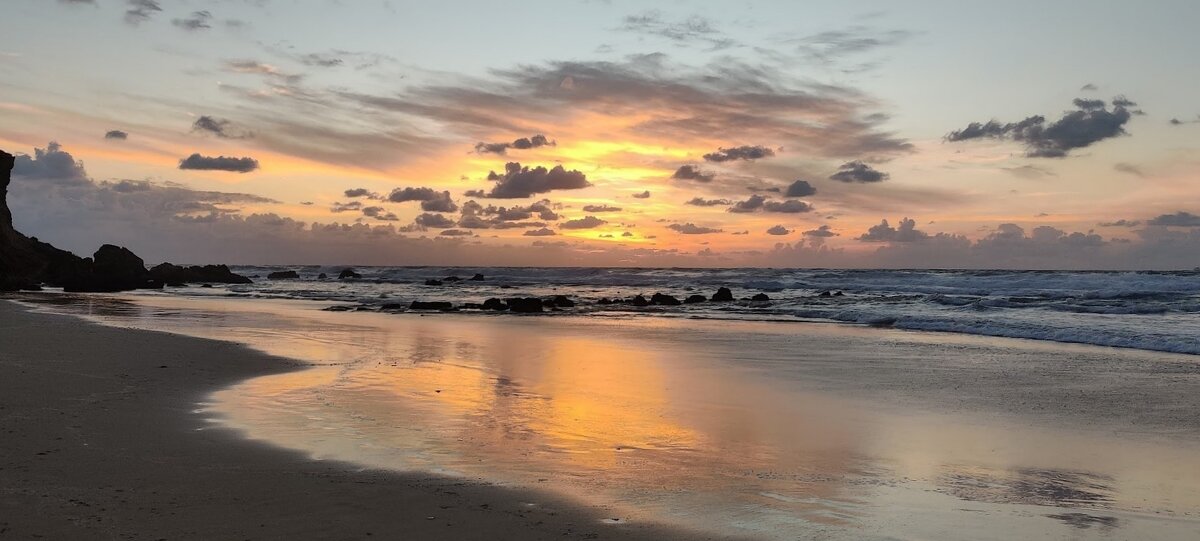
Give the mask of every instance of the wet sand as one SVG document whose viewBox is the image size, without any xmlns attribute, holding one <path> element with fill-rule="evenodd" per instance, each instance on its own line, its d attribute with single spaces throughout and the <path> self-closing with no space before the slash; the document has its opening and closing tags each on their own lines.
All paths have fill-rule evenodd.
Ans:
<svg viewBox="0 0 1200 541">
<path fill-rule="evenodd" d="M 155 295 L 69 297 L 51 294 L 29 296 L 45 309 L 81 315 L 108 325 L 152 329 L 249 345 L 256 351 L 207 341 L 171 342 L 189 353 L 220 347 L 242 352 L 227 379 L 171 394 L 193 410 L 179 412 L 200 438 L 217 438 L 236 449 L 247 444 L 230 433 L 269 444 L 257 450 L 290 449 L 288 466 L 354 474 L 362 466 L 380 478 L 439 494 L 447 489 L 479 506 L 477 495 L 511 503 L 507 509 L 533 516 L 547 508 L 574 510 L 563 527 L 581 535 L 703 538 L 680 530 L 649 532 L 650 525 L 759 539 L 1191 539 L 1200 522 L 1200 365 L 1195 357 L 1088 346 L 827 324 L 709 321 L 648 317 L 603 318 L 325 312 L 321 303 L 259 299 L 208 299 Z M 315 498 L 311 513 L 341 516 L 340 509 L 321 509 L 321 499 L 359 501 L 359 487 L 346 481 L 346 493 Z M 498 486 L 522 488 L 508 498 L 491 496 Z"/>
<path fill-rule="evenodd" d="M 214 427 L 195 411 L 210 392 L 246 379 L 304 369 L 303 363 L 263 354 L 234 344 L 161 333 L 105 327 L 67 316 L 33 313 L 14 303 L 0 301 L 0 539 L 683 539 L 721 537 L 641 524 L 604 524 L 605 509 L 582 508 L 544 492 L 509 489 L 470 479 L 396 473 L 334 461 L 314 461 L 305 454 L 247 440 L 230 430 Z"/>
</svg>

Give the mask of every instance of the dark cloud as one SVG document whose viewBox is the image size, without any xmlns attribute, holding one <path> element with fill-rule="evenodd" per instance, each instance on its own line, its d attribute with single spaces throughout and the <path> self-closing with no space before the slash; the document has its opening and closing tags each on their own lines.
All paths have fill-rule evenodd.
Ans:
<svg viewBox="0 0 1200 541">
<path fill-rule="evenodd" d="M 475 145 L 475 151 L 481 154 L 486 153 L 505 154 L 508 149 L 516 149 L 520 150 L 543 147 L 544 146 L 555 146 L 557 142 L 549 140 L 542 134 L 538 134 L 528 138 L 519 138 L 509 143 L 488 143 L 480 142 Z"/>
<path fill-rule="evenodd" d="M 619 212 L 623 208 L 606 205 L 586 205 L 581 209 L 587 212 L 601 213 L 606 212 Z"/>
<path fill-rule="evenodd" d="M 231 121 L 206 115 L 202 115 L 192 124 L 192 131 L 211 134 L 224 139 L 244 139 L 253 137 L 253 134 L 247 131 L 236 128 Z"/>
<path fill-rule="evenodd" d="M 246 173 L 259 169 L 259 161 L 249 157 L 240 157 L 242 158 L 220 156 L 214 157 L 202 156 L 197 152 L 180 161 L 178 168 L 184 170 L 216 170 L 242 173 Z"/>
<path fill-rule="evenodd" d="M 694 235 L 697 234 L 711 234 L 724 232 L 721 229 L 698 226 L 689 222 L 690 223 L 678 224 L 671 224 L 666 227 L 682 234 Z"/>
<path fill-rule="evenodd" d="M 775 156 L 774 150 L 763 146 L 738 146 L 740 147 L 720 148 L 715 152 L 704 154 L 703 157 L 706 161 L 713 162 L 723 162 L 741 160 L 753 160 Z"/>
<path fill-rule="evenodd" d="M 1198 115 L 1197 118 L 1190 120 L 1181 120 L 1178 118 L 1172 118 L 1168 121 L 1170 125 L 1177 126 L 1185 124 L 1189 124 L 1200 123 L 1200 115 Z"/>
<path fill-rule="evenodd" d="M 365 197 L 374 199 L 380 196 L 376 193 L 364 188 L 352 188 L 344 191 L 344 196 L 350 198 Z"/>
<path fill-rule="evenodd" d="M 636 193 L 631 196 L 631 197 L 639 199 L 647 199 L 651 197 L 651 192 L 647 190 L 640 193 Z"/>
<path fill-rule="evenodd" d="M 560 223 L 559 227 L 563 229 L 589 229 L 601 226 L 609 222 L 594 216 L 587 216 L 583 218 L 570 220 Z"/>
<path fill-rule="evenodd" d="M 449 191 L 439 192 L 430 188 L 422 187 L 415 188 L 411 187 L 395 188 L 384 200 L 392 202 L 420 201 L 422 210 L 433 212 L 458 212 L 458 206 L 452 199 Z"/>
<path fill-rule="evenodd" d="M 785 197 L 803 197 L 815 195 L 818 190 L 805 180 L 796 180 L 786 188 Z"/>
<path fill-rule="evenodd" d="M 172 20 L 172 24 L 185 30 L 194 31 L 210 29 L 211 25 L 212 16 L 210 12 L 204 10 L 192 12 L 188 17 L 182 18 L 177 18 Z"/>
<path fill-rule="evenodd" d="M 1120 219 L 1120 220 L 1109 222 L 1101 222 L 1096 225 L 1104 227 L 1135 227 L 1141 225 L 1143 221 L 1137 220 L 1132 220 Z"/>
<path fill-rule="evenodd" d="M 715 177 L 714 173 L 706 172 L 702 172 L 696 165 L 682 165 L 672 175 L 672 179 L 689 180 L 694 180 L 706 183 L 712 181 Z"/>
<path fill-rule="evenodd" d="M 455 229 L 448 229 L 440 232 L 439 235 L 442 236 L 454 237 L 465 236 L 470 236 L 474 234 L 470 231 Z"/>
<path fill-rule="evenodd" d="M 483 197 L 492 198 L 526 198 L 536 194 L 545 193 L 556 190 L 582 189 L 592 185 L 586 178 L 585 174 L 576 170 L 567 171 L 559 164 L 548 170 L 541 166 L 533 168 L 523 167 L 518 162 L 508 162 L 503 173 L 489 172 L 488 179 L 497 182 Z"/>
<path fill-rule="evenodd" d="M 376 206 L 366 207 L 362 209 L 362 215 L 373 218 L 379 221 L 397 221 L 400 219 L 393 213 L 387 212 L 385 208 Z"/>
<path fill-rule="evenodd" d="M 1078 90 L 1083 91 L 1094 91 L 1098 90 L 1098 88 L 1095 84 L 1089 83 L 1082 85 L 1082 87 Z"/>
<path fill-rule="evenodd" d="M 915 229 L 916 221 L 907 217 L 901 220 L 898 228 L 893 228 L 885 218 L 880 224 L 873 226 L 865 233 L 859 236 L 857 240 L 865 242 L 891 242 L 895 243 L 918 242 L 929 238 L 928 233 Z"/>
<path fill-rule="evenodd" d="M 843 182 L 854 182 L 867 183 L 880 182 L 889 178 L 889 174 L 874 169 L 869 165 L 861 161 L 853 161 L 842 164 L 839 168 L 839 171 L 828 178 Z"/>
<path fill-rule="evenodd" d="M 804 231 L 802 234 L 807 237 L 820 238 L 827 238 L 837 236 L 839 235 L 832 231 L 830 225 L 822 225 L 815 229 Z"/>
<path fill-rule="evenodd" d="M 550 221 L 558 220 L 560 216 L 555 212 L 550 201 L 545 199 L 526 206 L 515 206 L 507 207 L 490 205 L 486 207 L 472 200 L 464 204 L 458 226 L 471 229 L 543 227 L 545 223 L 528 221 L 536 216 L 539 220 Z"/>
<path fill-rule="evenodd" d="M 1127 134 L 1124 127 L 1134 113 L 1127 108 L 1137 104 L 1119 95 L 1114 101 L 1111 112 L 1102 100 L 1074 99 L 1077 110 L 1067 112 L 1058 120 L 1048 125 L 1044 116 L 1031 116 L 1019 122 L 1002 124 L 994 120 L 984 123 L 971 123 L 964 129 L 952 132 L 946 136 L 946 140 L 953 142 L 982 138 L 1009 139 L 1026 144 L 1026 156 L 1036 158 L 1064 158 L 1071 150 L 1087 147 L 1094 143 Z"/>
<path fill-rule="evenodd" d="M 124 131 L 118 130 L 110 130 L 105 133 L 104 138 L 108 140 L 126 140 L 128 137 L 128 133 Z"/>
<path fill-rule="evenodd" d="M 535 237 L 544 236 L 553 236 L 557 234 L 554 230 L 547 228 L 543 227 L 538 229 L 528 230 L 523 233 L 524 236 L 531 236 Z"/>
<path fill-rule="evenodd" d="M 363 204 L 357 201 L 347 202 L 348 203 L 335 202 L 331 208 L 331 212 L 337 213 L 354 211 L 357 212 L 362 210 Z"/>
<path fill-rule="evenodd" d="M 687 205 L 707 207 L 711 206 L 731 205 L 731 201 L 727 199 L 705 199 L 697 197 L 683 203 Z"/>
<path fill-rule="evenodd" d="M 764 212 L 789 213 L 800 213 L 812 211 L 812 207 L 808 204 L 802 201 L 789 199 L 789 200 L 778 201 L 770 200 L 763 196 L 755 194 L 751 196 L 745 201 L 736 202 L 727 210 L 730 212 L 739 213 Z"/>
<path fill-rule="evenodd" d="M 1200 215 L 1196 215 L 1185 211 L 1180 211 L 1173 214 L 1163 214 L 1151 219 L 1146 222 L 1146 225 L 1157 226 L 1194 227 L 1200 227 Z"/>
<path fill-rule="evenodd" d="M 82 162 L 77 161 L 56 142 L 50 141 L 45 149 L 34 148 L 34 156 L 20 154 L 16 155 L 12 173 L 13 177 L 25 177 L 67 184 L 85 184 L 91 182 L 85 170 Z"/>
<path fill-rule="evenodd" d="M 719 50 L 734 46 L 738 43 L 715 28 L 710 20 L 700 16 L 694 15 L 679 21 L 668 21 L 664 19 L 663 13 L 657 10 L 649 10 L 637 15 L 630 15 L 625 17 L 619 30 L 640 34 L 648 37 L 665 39 L 681 46 L 696 44 L 706 45 L 709 50 Z"/>
<path fill-rule="evenodd" d="M 426 212 L 419 215 L 414 219 L 414 224 L 419 228 L 423 229 L 427 228 L 444 229 L 453 227 L 456 225 L 454 221 L 440 214 Z"/>
<path fill-rule="evenodd" d="M 793 232 L 782 225 L 776 225 L 766 230 L 766 233 L 769 235 L 780 236 L 787 235 Z"/>
<path fill-rule="evenodd" d="M 125 11 L 124 20 L 129 24 L 136 26 L 148 20 L 157 13 L 163 11 L 158 1 L 154 0 L 127 0 L 128 9 Z"/>
</svg>

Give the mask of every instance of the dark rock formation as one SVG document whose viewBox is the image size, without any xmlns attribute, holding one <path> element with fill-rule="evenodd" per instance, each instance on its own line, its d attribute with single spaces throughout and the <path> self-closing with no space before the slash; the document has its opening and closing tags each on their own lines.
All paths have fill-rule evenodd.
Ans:
<svg viewBox="0 0 1200 541">
<path fill-rule="evenodd" d="M 673 306 L 679 305 L 682 303 L 678 299 L 672 296 L 656 292 L 651 298 L 651 303 L 656 305 Z"/>
<path fill-rule="evenodd" d="M 563 295 L 556 295 L 552 300 L 554 307 L 561 308 L 568 308 L 573 307 L 577 304 L 567 297 Z"/>
<path fill-rule="evenodd" d="M 463 280 L 459 277 L 455 275 L 451 275 L 444 278 L 443 279 L 444 282 L 451 282 L 451 283 L 460 281 Z"/>
<path fill-rule="evenodd" d="M 409 307 L 410 310 L 449 310 L 453 308 L 452 303 L 444 301 L 412 301 Z"/>
<path fill-rule="evenodd" d="M 226 265 L 180 266 L 169 263 L 162 263 L 150 269 L 149 273 L 151 278 L 163 283 L 174 286 L 189 283 L 209 283 L 248 284 L 253 283 L 250 279 L 232 272 Z"/>
<path fill-rule="evenodd" d="M 0 150 L 0 291 L 24 289 L 36 289 L 41 282 L 53 285 L 61 285 L 65 277 L 83 271 L 90 263 L 66 251 L 58 249 L 49 244 L 24 236 L 13 228 L 11 212 L 7 205 L 7 191 L 11 178 L 11 170 L 15 163 L 15 157 Z"/>
<path fill-rule="evenodd" d="M 326 273 L 322 272 L 323 273 L 319 273 L 317 279 L 320 280 L 324 280 L 328 279 L 328 275 Z"/>
<path fill-rule="evenodd" d="M 543 305 L 542 300 L 535 297 L 529 298 L 509 298 L 506 303 L 510 311 L 518 313 L 539 313 L 543 311 Z"/>
<path fill-rule="evenodd" d="M 711 298 L 712 301 L 717 302 L 728 302 L 734 300 L 731 290 L 725 287 L 721 287 Z"/>
<path fill-rule="evenodd" d="M 299 274 L 293 270 L 289 270 L 285 271 L 280 271 L 272 272 L 267 275 L 267 278 L 271 280 L 298 279 L 300 278 Z"/>
<path fill-rule="evenodd" d="M 443 285 L 443 282 L 439 280 L 433 279 L 427 279 L 424 283 L 424 285 L 429 286 L 439 286 Z"/>
<path fill-rule="evenodd" d="M 406 307 L 405 305 L 398 303 L 388 303 L 381 306 L 380 309 L 382 311 L 403 311 Z"/>
<path fill-rule="evenodd" d="M 638 295 L 627 301 L 634 306 L 641 307 L 648 306 L 651 302 L 641 295 Z"/>
<path fill-rule="evenodd" d="M 347 268 L 342 270 L 341 270 L 338 276 L 338 280 L 355 279 L 361 279 L 362 275 L 358 273 L 352 268 Z"/>
<path fill-rule="evenodd" d="M 614 302 L 613 301 L 607 298 L 600 298 L 597 302 L 598 305 L 610 305 Z"/>
<path fill-rule="evenodd" d="M 689 304 L 702 303 L 707 300 L 703 295 L 695 294 L 689 296 L 684 300 L 684 304 Z"/>
<path fill-rule="evenodd" d="M 472 281 L 484 281 L 485 279 L 484 275 L 479 273 L 477 273 L 469 279 Z"/>
<path fill-rule="evenodd" d="M 769 296 L 764 293 L 759 293 L 752 296 L 749 300 L 756 301 L 768 301 L 770 300 Z"/>
<path fill-rule="evenodd" d="M 146 289 L 161 288 L 163 283 L 152 278 L 142 259 L 123 247 L 106 244 L 99 248 L 91 260 L 85 259 L 60 276 L 61 284 L 66 292 L 113 292 L 137 289 Z"/>
<path fill-rule="evenodd" d="M 483 303 L 482 308 L 488 310 L 502 311 L 508 309 L 508 307 L 504 302 L 499 299 L 495 298 L 489 298 Z"/>
</svg>

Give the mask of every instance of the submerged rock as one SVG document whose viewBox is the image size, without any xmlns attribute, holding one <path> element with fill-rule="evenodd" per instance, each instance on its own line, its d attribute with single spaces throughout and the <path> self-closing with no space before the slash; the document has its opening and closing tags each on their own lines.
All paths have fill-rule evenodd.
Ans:
<svg viewBox="0 0 1200 541">
<path fill-rule="evenodd" d="M 280 271 L 272 272 L 267 275 L 267 278 L 273 280 L 296 279 L 300 278 L 299 274 L 293 270 L 289 270 L 285 271 Z"/>
<path fill-rule="evenodd" d="M 508 306 L 501 300 L 497 298 L 490 298 L 485 300 L 482 306 L 483 309 L 490 310 L 500 311 L 507 310 Z"/>
<path fill-rule="evenodd" d="M 638 295 L 627 301 L 634 306 L 641 307 L 647 306 L 651 303 L 642 295 Z"/>
<path fill-rule="evenodd" d="M 429 286 L 439 286 L 443 285 L 443 282 L 439 280 L 435 279 L 427 279 L 424 283 L 424 285 Z"/>
<path fill-rule="evenodd" d="M 727 302 L 735 300 L 730 289 L 725 287 L 720 287 L 716 293 L 712 295 L 711 300 L 715 302 Z"/>
<path fill-rule="evenodd" d="M 339 280 L 354 279 L 361 279 L 362 275 L 358 273 L 352 268 L 345 268 L 339 272 L 338 278 Z"/>
<path fill-rule="evenodd" d="M 462 280 L 460 277 L 453 275 L 443 278 L 444 283 L 445 282 L 457 282 Z"/>
<path fill-rule="evenodd" d="M 552 300 L 554 306 L 560 308 L 568 308 L 573 307 L 577 304 L 567 297 L 563 295 L 556 295 Z"/>
<path fill-rule="evenodd" d="M 469 279 L 472 281 L 484 281 L 485 279 L 484 275 L 479 273 L 477 273 Z"/>
<path fill-rule="evenodd" d="M 689 296 L 684 300 L 684 304 L 689 304 L 702 303 L 707 300 L 703 295 L 695 294 Z"/>
<path fill-rule="evenodd" d="M 764 293 L 759 293 L 754 295 L 749 299 L 752 301 L 768 301 L 770 300 L 769 296 Z"/>
<path fill-rule="evenodd" d="M 324 280 L 328 279 L 328 275 L 325 273 L 323 272 L 318 274 L 318 280 Z"/>
</svg>

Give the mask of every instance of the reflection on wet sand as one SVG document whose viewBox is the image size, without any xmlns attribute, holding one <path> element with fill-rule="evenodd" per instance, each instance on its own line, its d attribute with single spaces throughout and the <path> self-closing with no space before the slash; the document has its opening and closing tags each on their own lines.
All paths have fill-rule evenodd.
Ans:
<svg viewBox="0 0 1200 541">
<path fill-rule="evenodd" d="M 216 394 L 211 411 L 224 424 L 274 444 L 376 467 L 423 470 L 558 491 L 612 510 L 621 520 L 666 520 L 719 531 L 783 536 L 963 538 L 955 524 L 971 524 L 971 538 L 988 539 L 1119 531 L 1126 537 L 1186 538 L 1197 526 L 1200 486 L 1193 447 L 1162 445 L 1015 425 L 979 416 L 883 407 L 869 400 L 810 391 L 813 374 L 788 370 L 813 358 L 854 364 L 860 351 L 936 362 L 947 346 L 918 334 L 890 335 L 886 348 L 878 347 L 878 330 L 828 332 L 824 327 L 648 320 L 600 321 L 564 318 L 400 316 L 325 313 L 299 303 L 197 301 L 153 297 L 124 302 L 88 302 L 83 310 L 103 320 L 239 341 L 267 351 L 317 363 L 312 369 L 250 380 Z M 991 362 L 1004 363 L 1003 350 L 996 350 Z"/>
</svg>

